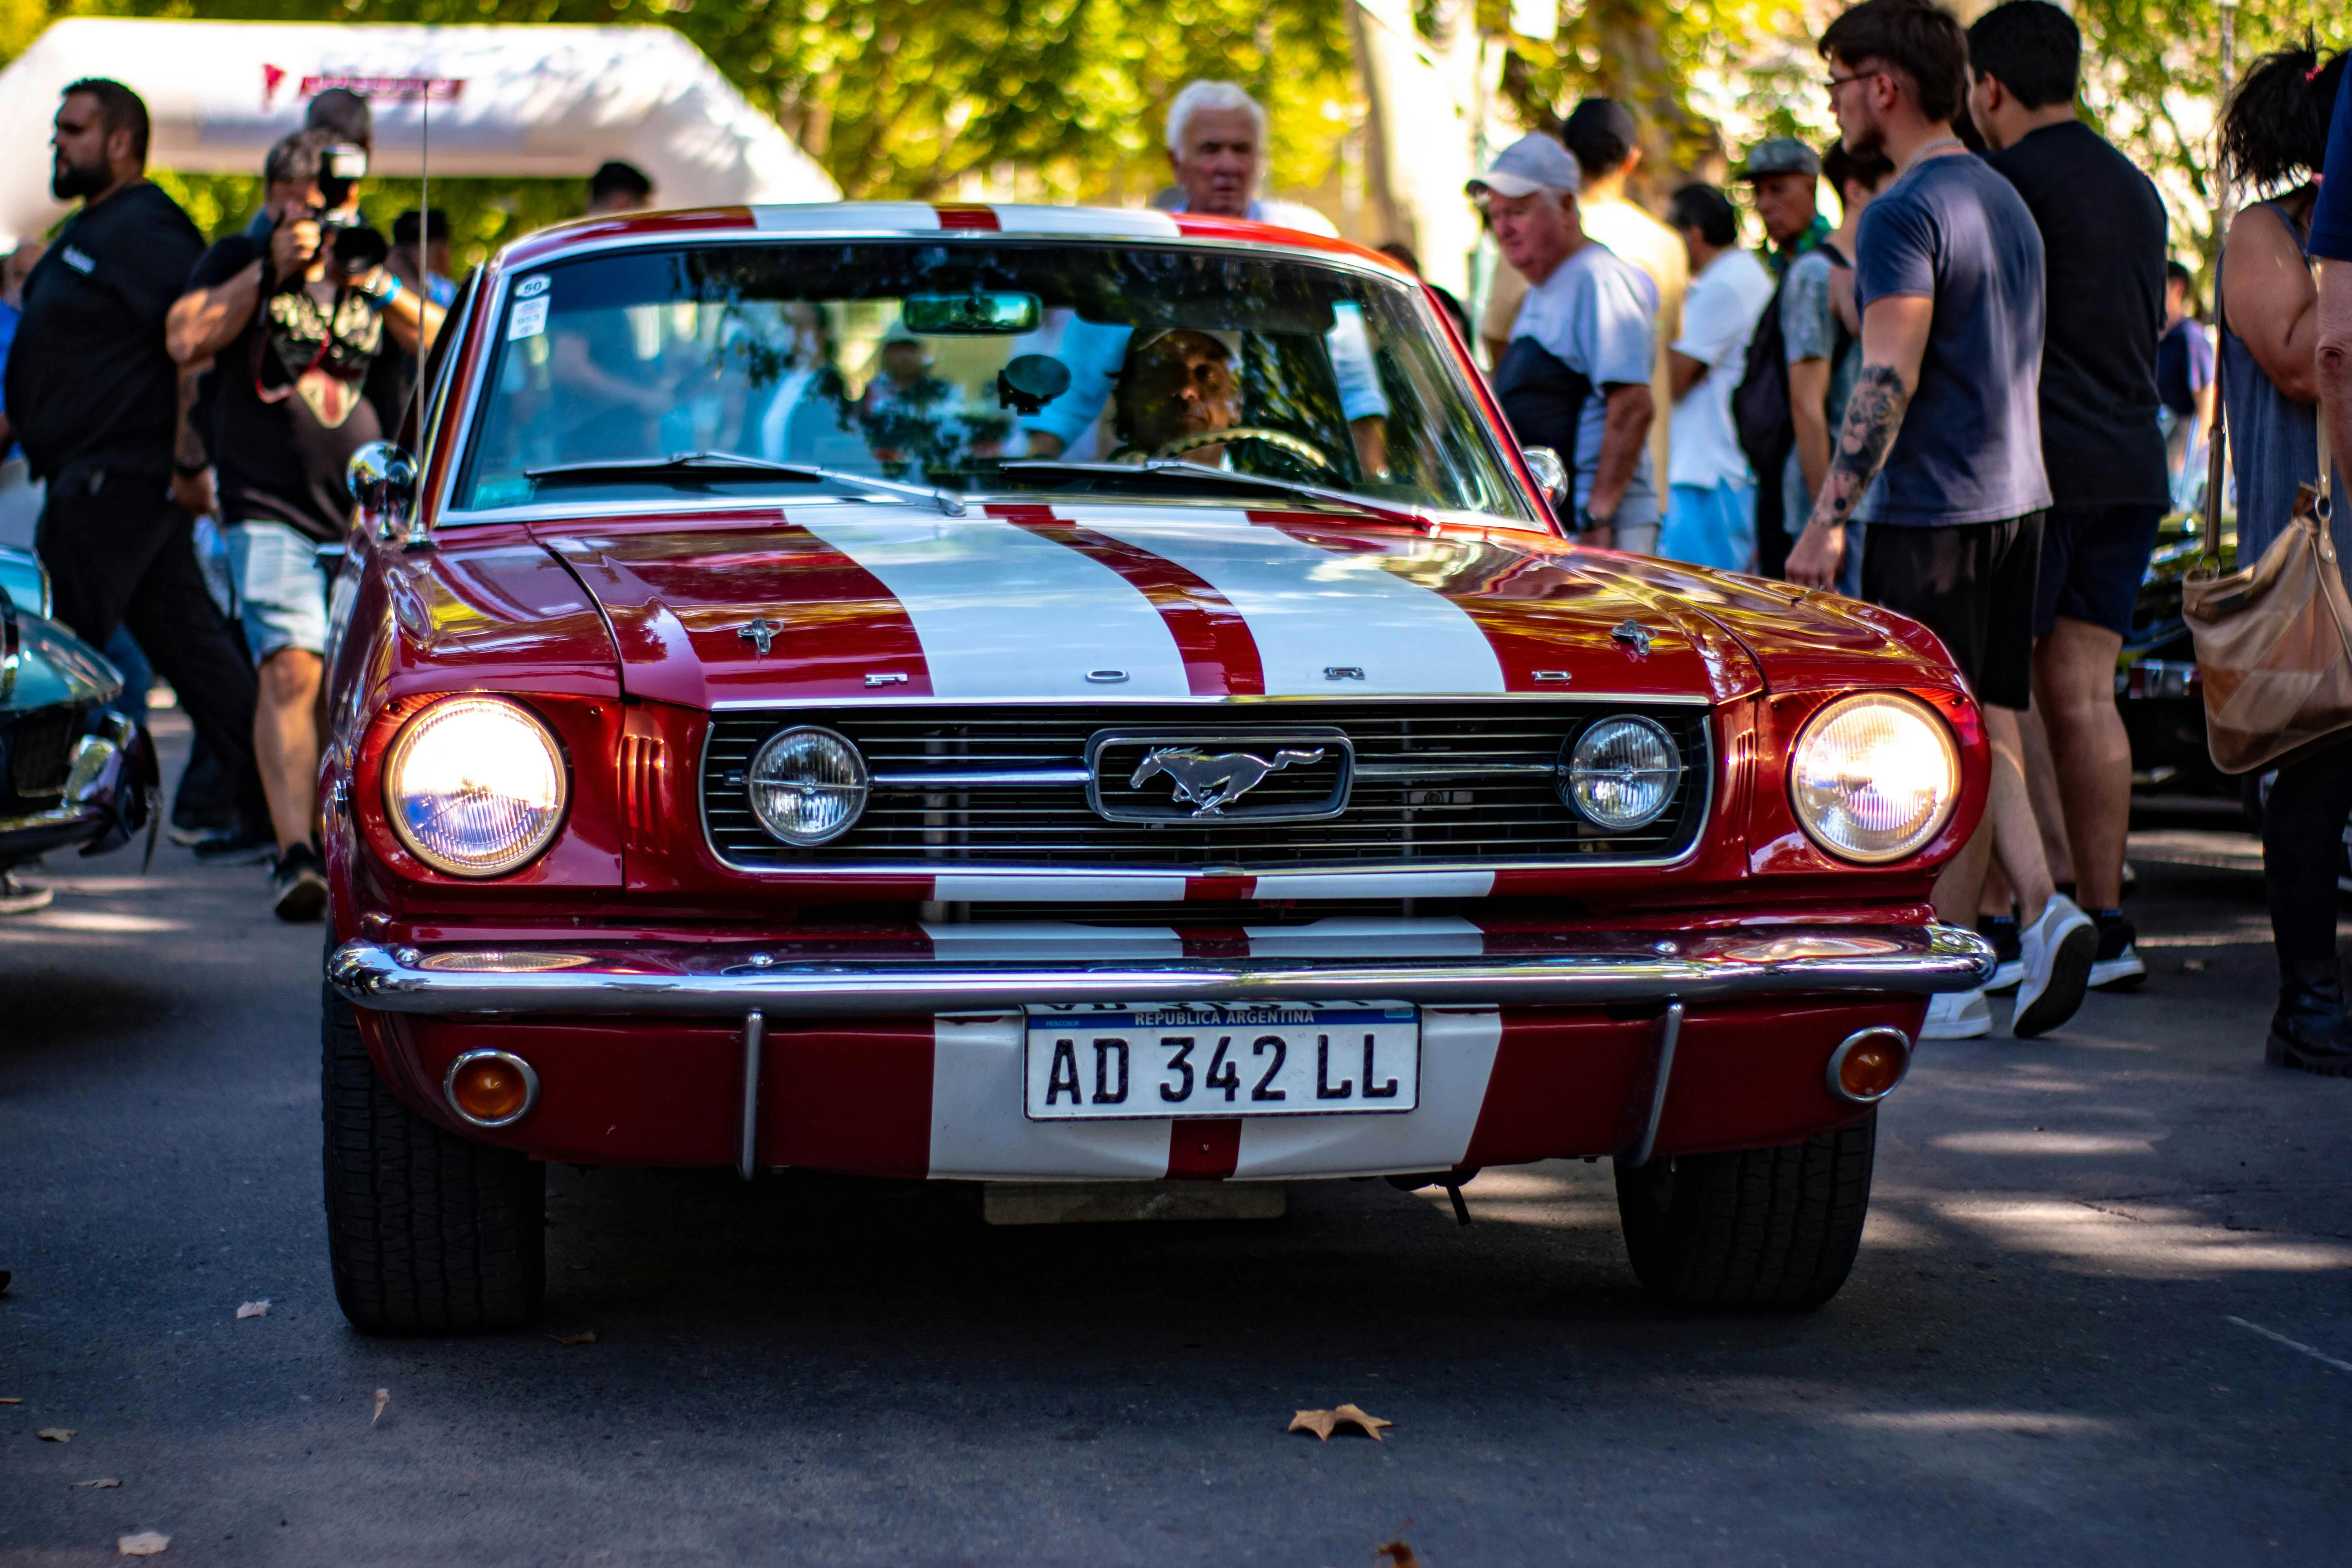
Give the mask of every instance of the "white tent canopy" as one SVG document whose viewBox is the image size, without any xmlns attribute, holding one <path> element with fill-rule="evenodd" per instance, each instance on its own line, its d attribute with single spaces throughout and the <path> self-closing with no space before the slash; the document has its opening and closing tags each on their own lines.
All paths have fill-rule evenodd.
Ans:
<svg viewBox="0 0 2352 1568">
<path fill-rule="evenodd" d="M 62 88 L 92 75 L 121 80 L 145 100 L 152 124 L 149 166 L 188 173 L 258 174 L 268 146 L 300 125 L 308 99 L 329 87 L 346 86 L 368 98 L 374 116 L 374 174 L 411 177 L 420 173 L 428 116 L 432 173 L 437 176 L 583 176 L 615 158 L 646 171 L 663 206 L 836 200 L 839 188 L 772 121 L 753 108 L 690 41 L 670 28 L 549 26 L 427 26 L 74 18 L 58 21 L 0 75 L 0 145 L 15 151 L 0 167 L 0 249 L 47 230 L 67 209 L 50 196 L 46 146 Z"/>
</svg>

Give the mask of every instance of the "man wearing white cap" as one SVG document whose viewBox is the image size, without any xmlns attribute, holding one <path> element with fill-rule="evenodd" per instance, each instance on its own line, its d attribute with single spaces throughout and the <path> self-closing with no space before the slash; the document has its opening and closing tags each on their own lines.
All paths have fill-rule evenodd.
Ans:
<svg viewBox="0 0 2352 1568">
<path fill-rule="evenodd" d="M 1651 391 L 1657 292 L 1646 275 L 1585 235 L 1579 214 L 1580 165 L 1558 140 L 1538 132 L 1514 143 L 1466 188 L 1482 205 L 1501 253 L 1531 285 L 1493 378 L 1494 390 L 1520 442 L 1556 448 L 1571 472 L 1565 521 L 1587 543 L 1644 552 L 1654 547 L 1660 510 L 1645 440 L 1656 413 Z"/>
</svg>

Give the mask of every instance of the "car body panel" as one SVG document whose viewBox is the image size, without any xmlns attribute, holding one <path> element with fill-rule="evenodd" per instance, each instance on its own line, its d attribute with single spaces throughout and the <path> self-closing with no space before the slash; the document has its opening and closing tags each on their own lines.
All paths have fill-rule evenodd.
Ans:
<svg viewBox="0 0 2352 1568">
<path fill-rule="evenodd" d="M 156 755 L 144 726 L 111 707 L 122 689 L 122 676 L 103 656 L 46 615 L 48 585 L 37 560 L 21 552 L 0 548 L 0 871 L 68 847 L 89 855 L 117 847 L 152 822 L 159 784 Z"/>
</svg>

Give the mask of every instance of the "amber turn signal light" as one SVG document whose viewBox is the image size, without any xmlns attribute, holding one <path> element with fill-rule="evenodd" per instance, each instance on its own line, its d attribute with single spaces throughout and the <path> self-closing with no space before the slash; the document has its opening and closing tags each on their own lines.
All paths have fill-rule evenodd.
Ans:
<svg viewBox="0 0 2352 1568">
<path fill-rule="evenodd" d="M 1909 1038 L 1896 1028 L 1879 1026 L 1858 1031 L 1843 1041 L 1830 1058 L 1826 1068 L 1827 1088 L 1833 1096 L 1853 1103 L 1872 1104 L 1881 1100 L 1900 1083 L 1907 1071 L 1911 1053 Z"/>
<path fill-rule="evenodd" d="M 501 1127 L 518 1121 L 531 1109 L 537 1099 L 539 1085 L 536 1072 L 522 1058 L 505 1051 L 485 1049 L 464 1052 L 451 1063 L 445 1078 L 445 1096 L 460 1119 L 478 1127 Z"/>
</svg>

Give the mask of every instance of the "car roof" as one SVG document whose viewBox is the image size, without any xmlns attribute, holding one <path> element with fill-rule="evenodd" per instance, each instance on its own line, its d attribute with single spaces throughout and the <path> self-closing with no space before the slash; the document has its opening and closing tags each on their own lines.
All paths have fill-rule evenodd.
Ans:
<svg viewBox="0 0 2352 1568">
<path fill-rule="evenodd" d="M 554 259 L 573 251 L 621 239 L 826 237 L 894 238 L 954 233 L 1066 237 L 1078 240 L 1194 240 L 1259 245 L 1270 249 L 1309 252 L 1372 265 L 1411 280 L 1412 274 L 1384 254 L 1349 241 L 1245 219 L 1171 213 L 1155 209 L 895 201 L 725 206 L 637 213 L 579 219 L 535 232 L 508 246 L 499 258 L 501 271 Z"/>
</svg>

